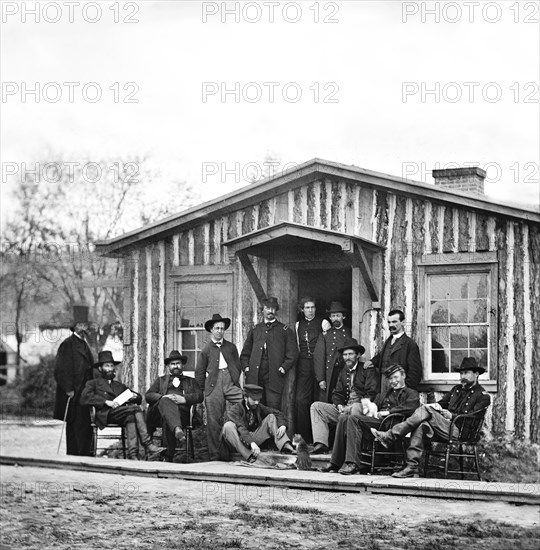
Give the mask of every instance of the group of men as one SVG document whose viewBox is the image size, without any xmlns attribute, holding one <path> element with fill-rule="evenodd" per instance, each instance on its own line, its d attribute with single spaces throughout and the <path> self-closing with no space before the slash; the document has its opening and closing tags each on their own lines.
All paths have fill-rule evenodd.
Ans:
<svg viewBox="0 0 540 550">
<path fill-rule="evenodd" d="M 332 453 L 330 463 L 322 471 L 348 475 L 361 472 L 364 468 L 360 458 L 363 439 L 375 439 L 385 446 L 411 432 L 406 465 L 395 477 L 416 476 L 425 438 L 436 436 L 446 438 L 453 416 L 488 408 L 490 396 L 477 381 L 484 370 L 473 358 L 465 358 L 460 367 L 461 381 L 437 403 L 420 406 L 418 388 L 422 375 L 422 365 L 418 346 L 404 331 L 404 313 L 399 310 L 391 310 L 387 317 L 390 334 L 381 351 L 369 361 L 360 361 L 366 349 L 352 338 L 350 330 L 344 323 L 347 311 L 339 301 L 333 301 L 327 311 L 327 318 L 317 317 L 315 299 L 304 297 L 299 303 L 300 319 L 292 328 L 277 320 L 279 305 L 276 298 L 270 297 L 261 302 L 263 320 L 249 331 L 241 352 L 224 335 L 232 320 L 215 313 L 204 325 L 211 339 L 199 353 L 193 379 L 182 373 L 188 357 L 173 350 L 165 362 L 169 372 L 155 380 L 144 396 L 149 405 L 147 420 L 150 430 L 146 429 L 140 404 L 143 397 L 134 393 L 127 402 L 120 405 L 114 400 L 128 388 L 114 380 L 115 364 L 109 352 L 101 352 L 97 364 L 103 379 L 91 380 L 91 351 L 85 348 L 84 335 L 75 326 L 74 335 L 60 346 L 57 362 L 58 399 L 56 415 L 64 413 L 65 396 L 73 400 L 67 419 L 67 454 L 85 454 L 86 447 L 78 447 L 87 406 L 92 405 L 97 408 L 96 424 L 101 427 L 112 421 L 126 426 L 130 459 L 138 456 L 137 444 L 140 439 L 148 457 L 164 454 L 171 460 L 176 444 L 185 438 L 184 430 L 191 405 L 205 401 L 209 460 L 227 459 L 230 450 L 237 450 L 247 461 L 255 461 L 260 453 L 260 445 L 270 438 L 281 452 L 290 454 L 295 451 L 287 433 L 288 425 L 282 411 L 282 400 L 287 372 L 296 368 L 295 407 L 296 430 L 307 443 L 313 443 L 312 454 Z M 382 419 L 396 412 L 405 420 L 386 432 L 378 432 Z M 154 426 L 163 426 L 166 448 L 153 446 L 148 435 Z M 67 379 L 64 360 L 70 353 L 73 364 L 87 364 L 87 369 L 77 368 Z M 329 448 L 331 427 L 335 429 L 333 447 Z M 243 389 L 239 385 L 243 373 Z"/>
</svg>

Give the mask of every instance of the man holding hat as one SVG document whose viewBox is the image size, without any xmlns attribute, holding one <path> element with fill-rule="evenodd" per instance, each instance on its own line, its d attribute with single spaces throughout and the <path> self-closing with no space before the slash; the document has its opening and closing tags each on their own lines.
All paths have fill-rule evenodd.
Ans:
<svg viewBox="0 0 540 550">
<path fill-rule="evenodd" d="M 488 407 L 491 401 L 490 395 L 478 382 L 478 377 L 485 372 L 484 368 L 478 365 L 476 359 L 472 357 L 465 357 L 457 370 L 460 374 L 461 383 L 455 386 L 436 403 L 421 406 L 405 421 L 396 425 L 390 430 L 383 432 L 371 429 L 372 435 L 385 446 L 389 446 L 396 438 L 404 437 L 407 433 L 411 433 L 410 443 L 407 452 L 407 465 L 402 471 L 394 473 L 393 477 L 404 478 L 417 476 L 419 462 L 424 450 L 424 437 L 432 438 L 435 434 L 439 439 L 447 440 L 450 426 L 453 417 L 460 414 L 472 413 Z"/>
<path fill-rule="evenodd" d="M 131 391 L 126 385 L 115 380 L 116 372 L 116 366 L 121 362 L 113 360 L 111 351 L 101 351 L 98 355 L 98 362 L 93 365 L 101 372 L 101 377 L 87 382 L 81 396 L 82 405 L 94 406 L 96 410 L 95 422 L 99 429 L 104 429 L 110 422 L 125 426 L 128 451 L 128 459 L 138 460 L 138 443 L 139 437 L 145 449 L 147 458 L 160 453 L 165 449 L 152 444 L 147 430 L 143 412 L 140 406 L 143 397 L 138 393 L 132 392 L 132 397 L 122 404 L 115 399 L 127 390 Z"/>
<path fill-rule="evenodd" d="M 343 324 L 346 316 L 347 310 L 339 301 L 332 301 L 330 306 L 327 311 L 332 325 L 328 331 L 319 335 L 314 352 L 314 365 L 315 375 L 319 388 L 319 393 L 318 400 L 321 401 L 331 403 L 333 391 L 336 386 L 337 380 L 342 366 L 339 348 L 343 346 L 346 340 L 352 337 L 350 329 Z"/>
<path fill-rule="evenodd" d="M 262 307 L 263 321 L 250 330 L 244 344 L 240 358 L 241 365 L 245 376 L 245 383 L 258 385 L 263 387 L 264 392 L 263 396 L 264 402 L 268 407 L 281 410 L 281 401 L 286 373 L 294 366 L 298 355 L 298 351 L 294 332 L 286 325 L 276 320 L 276 313 L 280 308 L 276 297 L 270 297 L 262 300 Z"/>
<path fill-rule="evenodd" d="M 157 378 L 145 394 L 145 399 L 150 406 L 147 419 L 150 434 L 154 428 L 160 426 L 164 426 L 164 435 L 167 448 L 166 458 L 172 461 L 175 452 L 176 442 L 181 443 L 185 441 L 185 435 L 181 425 L 189 423 L 190 406 L 203 401 L 203 394 L 196 381 L 183 375 L 184 367 L 187 361 L 187 356 L 174 349 L 165 360 L 165 364 L 169 369 L 168 373 Z"/>
<path fill-rule="evenodd" d="M 234 344 L 224 339 L 224 333 L 229 327 L 232 319 L 222 318 L 220 314 L 216 313 L 204 325 L 207 332 L 211 333 L 211 340 L 201 351 L 198 356 L 195 372 L 195 377 L 200 389 L 204 391 L 207 420 L 207 435 L 209 456 L 211 461 L 220 459 L 220 436 L 226 404 L 226 400 L 232 403 L 241 402 L 243 394 L 239 384 L 241 371 L 238 350 Z"/>
<path fill-rule="evenodd" d="M 287 428 L 284 417 L 280 411 L 260 404 L 264 391 L 262 387 L 252 384 L 244 384 L 244 399 L 239 403 L 234 404 L 228 413 L 228 421 L 223 425 L 222 435 L 223 439 L 249 462 L 254 462 L 260 454 L 260 445 L 272 437 L 277 448 L 284 454 L 292 454 L 294 450 L 286 432 Z"/>
<path fill-rule="evenodd" d="M 349 337 L 338 351 L 342 356 L 345 366 L 341 371 L 334 391 L 332 395 L 332 404 L 320 401 L 313 403 L 310 410 L 312 424 L 314 448 L 312 454 L 326 454 L 329 450 L 329 426 L 337 424 L 341 415 L 351 414 L 353 404 L 360 403 L 362 398 L 374 398 L 377 392 L 376 378 L 373 373 L 373 369 L 364 370 L 359 359 L 365 351 L 364 347 L 358 344 L 357 340 Z"/>
</svg>

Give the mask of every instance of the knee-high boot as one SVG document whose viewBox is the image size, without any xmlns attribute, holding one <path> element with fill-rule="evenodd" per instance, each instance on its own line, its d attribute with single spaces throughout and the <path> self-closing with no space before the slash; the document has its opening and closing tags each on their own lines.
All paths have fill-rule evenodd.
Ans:
<svg viewBox="0 0 540 550">
<path fill-rule="evenodd" d="M 127 445 L 128 449 L 127 448 L 128 459 L 133 460 L 138 460 L 138 436 L 136 424 L 132 422 L 130 422 L 125 425 Z"/>
<path fill-rule="evenodd" d="M 147 459 L 149 455 L 155 455 L 160 453 L 165 450 L 165 447 L 159 447 L 153 444 L 149 435 L 147 429 L 143 414 L 142 412 L 136 412 L 135 415 L 136 424 L 138 433 L 141 441 L 145 449 L 147 457 Z"/>
</svg>

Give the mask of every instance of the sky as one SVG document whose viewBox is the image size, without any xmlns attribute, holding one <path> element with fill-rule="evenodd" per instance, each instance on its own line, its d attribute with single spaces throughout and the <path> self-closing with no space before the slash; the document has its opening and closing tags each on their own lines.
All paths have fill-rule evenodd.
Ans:
<svg viewBox="0 0 540 550">
<path fill-rule="evenodd" d="M 147 156 L 161 170 L 163 181 L 174 178 L 189 182 L 198 190 L 201 202 L 249 184 L 249 179 L 261 177 L 269 157 L 280 162 L 274 171 L 317 157 L 430 183 L 432 168 L 477 165 L 487 170 L 486 194 L 503 204 L 516 203 L 528 208 L 539 209 L 539 2 L 387 2 L 374 1 L 310 2 L 189 2 L 181 1 L 97 2 L 3 2 L 0 46 L 2 93 L 0 120 L 3 215 L 11 208 L 10 191 L 35 163 L 56 160 L 58 153 L 76 163 Z M 152 192 L 160 193 L 160 185 L 153 183 Z"/>
</svg>

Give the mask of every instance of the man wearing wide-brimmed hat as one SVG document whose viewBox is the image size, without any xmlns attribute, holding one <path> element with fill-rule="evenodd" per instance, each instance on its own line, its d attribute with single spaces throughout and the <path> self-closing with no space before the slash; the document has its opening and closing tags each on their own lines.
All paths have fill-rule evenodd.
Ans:
<svg viewBox="0 0 540 550">
<path fill-rule="evenodd" d="M 319 336 L 315 347 L 314 356 L 314 364 L 315 374 L 319 388 L 319 395 L 314 397 L 319 401 L 332 403 L 332 394 L 337 382 L 342 365 L 341 356 L 338 349 L 344 345 L 346 339 L 350 339 L 352 337 L 350 329 L 344 325 L 344 319 L 346 318 L 347 310 L 339 301 L 332 301 L 327 311 L 329 317 L 332 324 L 331 328 L 327 331 Z"/>
<path fill-rule="evenodd" d="M 237 403 L 242 401 L 242 392 L 239 382 L 241 371 L 238 351 L 235 345 L 224 338 L 224 333 L 229 327 L 231 323 L 231 318 L 224 318 L 217 312 L 204 325 L 207 332 L 211 333 L 211 340 L 201 351 L 198 356 L 195 372 L 195 378 L 201 390 L 204 391 L 207 422 L 206 430 L 207 434 L 209 457 L 211 461 L 220 459 L 220 436 L 223 423 L 223 416 L 227 401 L 231 403 Z"/>
<path fill-rule="evenodd" d="M 484 368 L 478 364 L 474 357 L 465 357 L 460 366 L 455 370 L 460 373 L 461 383 L 455 386 L 436 403 L 421 406 L 405 421 L 396 425 L 390 430 L 383 432 L 371 429 L 372 433 L 384 446 L 388 446 L 400 437 L 404 437 L 407 433 L 411 433 L 410 443 L 407 452 L 407 466 L 401 471 L 392 475 L 399 478 L 418 476 L 418 465 L 424 450 L 424 437 L 431 438 L 435 435 L 442 440 L 448 440 L 449 431 L 452 418 L 457 415 L 471 413 L 487 408 L 490 404 L 491 400 L 489 393 L 478 383 L 478 377 L 485 372 Z M 452 434 L 457 437 L 458 433 Z"/>
<path fill-rule="evenodd" d="M 276 316 L 279 306 L 277 298 L 271 297 L 261 300 L 263 321 L 250 330 L 244 344 L 240 358 L 241 365 L 244 372 L 246 383 L 259 385 L 264 388 L 263 402 L 269 407 L 281 410 L 281 403 L 286 374 L 295 364 L 298 354 L 298 350 L 294 333 L 290 328 L 277 320 Z"/>
<path fill-rule="evenodd" d="M 203 393 L 194 379 L 183 375 L 184 367 L 187 362 L 187 356 L 182 354 L 177 350 L 173 350 L 165 360 L 165 364 L 170 372 L 157 378 L 145 394 L 145 399 L 150 406 L 147 414 L 148 430 L 151 434 L 157 426 L 164 427 L 165 442 L 167 446 L 166 459 L 172 461 L 175 452 L 176 442 L 181 443 L 185 441 L 185 434 L 182 426 L 188 424 L 191 405 L 203 402 Z"/>
<path fill-rule="evenodd" d="M 109 424 L 113 423 L 125 426 L 126 434 L 128 459 L 138 460 L 139 438 L 146 452 L 146 458 L 150 458 L 166 449 L 153 445 L 148 434 L 143 412 L 140 406 L 143 397 L 138 393 L 132 391 L 124 384 L 114 379 L 116 375 L 116 367 L 120 362 L 114 360 L 111 351 L 101 351 L 98 355 L 98 361 L 94 365 L 101 372 L 101 377 L 87 382 L 81 396 L 81 404 L 96 407 L 95 422 L 99 429 L 103 429 Z M 133 394 L 125 403 L 121 403 L 116 399 L 128 390 Z"/>
</svg>

